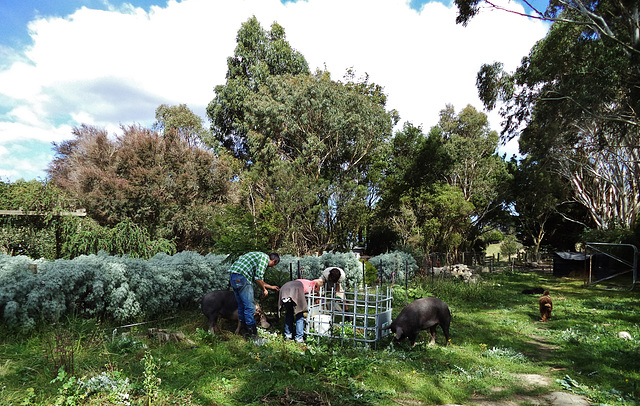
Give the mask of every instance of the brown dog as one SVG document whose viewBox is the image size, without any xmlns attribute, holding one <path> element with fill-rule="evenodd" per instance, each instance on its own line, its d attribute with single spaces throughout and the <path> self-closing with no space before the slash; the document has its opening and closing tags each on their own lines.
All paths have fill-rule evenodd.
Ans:
<svg viewBox="0 0 640 406">
<path fill-rule="evenodd" d="M 551 316 L 552 309 L 553 307 L 552 300 L 549 296 L 549 292 L 547 289 L 539 299 L 539 306 L 541 318 L 541 322 L 546 322 Z"/>
</svg>

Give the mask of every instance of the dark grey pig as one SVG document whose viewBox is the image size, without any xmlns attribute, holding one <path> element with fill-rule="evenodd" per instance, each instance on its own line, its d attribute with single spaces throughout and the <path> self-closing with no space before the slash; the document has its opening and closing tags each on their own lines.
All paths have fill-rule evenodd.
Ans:
<svg viewBox="0 0 640 406">
<path fill-rule="evenodd" d="M 396 336 L 396 340 L 400 340 L 407 336 L 413 347 L 420 331 L 430 329 L 431 337 L 430 345 L 435 344 L 436 334 L 436 328 L 439 324 L 444 332 L 446 346 L 449 342 L 449 330 L 451 319 L 451 313 L 446 303 L 438 298 L 430 297 L 418 299 L 406 306 L 392 323 L 383 329 L 390 329 Z"/>
<path fill-rule="evenodd" d="M 218 317 L 222 317 L 228 320 L 238 320 L 238 305 L 233 291 L 225 290 L 216 290 L 208 293 L 202 298 L 201 305 L 202 313 L 209 319 L 209 331 L 214 335 L 217 328 Z M 258 303 L 256 303 L 256 311 L 255 315 L 256 321 L 259 321 L 261 327 L 266 328 L 270 327 L 265 314 Z M 239 320 L 234 334 L 239 334 L 241 326 Z"/>
</svg>

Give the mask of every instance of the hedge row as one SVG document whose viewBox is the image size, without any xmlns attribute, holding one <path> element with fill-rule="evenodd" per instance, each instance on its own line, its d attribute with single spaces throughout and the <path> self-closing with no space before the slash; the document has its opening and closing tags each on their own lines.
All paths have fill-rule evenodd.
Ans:
<svg viewBox="0 0 640 406">
<path fill-rule="evenodd" d="M 182 252 L 174 255 L 159 254 L 148 260 L 130 258 L 126 256 L 111 256 L 105 253 L 78 257 L 71 260 L 36 261 L 24 256 L 0 255 L 0 311 L 7 325 L 31 329 L 40 321 L 54 322 L 70 312 L 90 316 L 109 317 L 119 322 L 123 322 L 170 313 L 179 307 L 192 307 L 196 300 L 210 290 L 228 288 L 228 269 L 231 264 L 226 255 L 203 255 L 193 252 Z M 360 284 L 363 278 L 362 264 L 353 253 L 326 253 L 322 255 L 301 258 L 284 255 L 276 269 L 288 279 L 291 272 L 296 279 L 299 265 L 303 272 L 302 277 L 311 279 L 319 277 L 326 267 L 335 266 L 344 268 L 349 285 Z M 370 259 L 383 279 L 388 280 L 390 275 L 404 277 L 404 265 L 406 259 L 411 273 L 418 269 L 411 255 L 400 253 L 392 253 Z M 399 274 L 398 263 L 402 269 Z"/>
</svg>

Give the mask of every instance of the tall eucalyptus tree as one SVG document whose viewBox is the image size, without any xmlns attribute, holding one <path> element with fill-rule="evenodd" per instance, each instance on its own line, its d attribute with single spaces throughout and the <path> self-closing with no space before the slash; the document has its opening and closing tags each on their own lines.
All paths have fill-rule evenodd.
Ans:
<svg viewBox="0 0 640 406">
<path fill-rule="evenodd" d="M 585 206 L 599 229 L 620 228 L 629 229 L 635 227 L 640 210 L 640 79 L 640 30 L 637 1 L 616 1 L 610 0 L 590 1 L 574 0 L 566 2 L 553 2 L 542 16 L 554 22 L 547 36 L 536 44 L 517 70 L 513 73 L 504 72 L 500 63 L 484 65 L 478 75 L 479 93 L 486 107 L 494 108 L 499 101 L 504 103 L 500 111 L 505 120 L 502 135 L 506 138 L 520 136 L 520 151 L 539 160 L 552 160 L 556 173 L 572 185 L 574 200 Z M 469 10 L 463 13 L 461 8 L 461 16 L 470 16 Z"/>
<path fill-rule="evenodd" d="M 320 71 L 310 75 L 306 59 L 290 46 L 285 37 L 283 28 L 275 22 L 267 32 L 254 17 L 243 24 L 237 34 L 237 45 L 233 56 L 229 57 L 226 83 L 215 88 L 215 96 L 208 108 L 212 131 L 219 142 L 244 164 L 244 171 L 237 177 L 237 184 L 241 187 L 243 211 L 229 210 L 225 219 L 228 225 L 236 221 L 246 225 L 247 215 L 255 220 L 249 233 L 268 248 L 279 248 L 299 254 L 311 253 L 329 249 L 346 250 L 361 242 L 378 190 L 374 180 L 397 114 L 385 110 L 386 97 L 381 86 L 371 83 L 368 77 L 356 79 L 353 70 L 348 71 L 344 82 L 332 80 L 329 72 Z M 255 233 L 269 233 L 259 237 Z"/>
<path fill-rule="evenodd" d="M 246 102 L 245 118 L 251 129 L 248 133 L 247 144 L 255 153 L 254 170 L 264 174 L 264 198 L 272 199 L 286 225 L 282 230 L 289 234 L 281 241 L 294 244 L 296 252 L 313 252 L 329 248 L 341 250 L 349 249 L 363 241 L 364 228 L 373 208 L 372 194 L 375 187 L 375 167 L 384 157 L 394 120 L 394 113 L 386 111 L 380 100 L 362 92 L 366 86 L 355 86 L 353 82 L 341 83 L 332 80 L 328 72 L 318 72 L 314 75 L 283 75 L 270 77 L 257 93 L 250 96 Z M 293 190 L 300 191 L 292 195 Z"/>
<path fill-rule="evenodd" d="M 232 152 L 234 156 L 248 163 L 254 161 L 253 152 L 247 143 L 247 135 L 250 129 L 245 119 L 245 101 L 251 94 L 255 94 L 270 76 L 289 74 L 296 75 L 301 74 L 305 75 L 309 74 L 308 64 L 303 55 L 290 46 L 286 38 L 284 28 L 274 21 L 269 31 L 263 29 L 255 15 L 243 23 L 236 36 L 237 45 L 232 56 L 228 57 L 227 64 L 226 83 L 215 87 L 215 96 L 207 108 L 207 113 L 211 121 L 211 129 L 214 136 L 221 145 Z"/>
</svg>

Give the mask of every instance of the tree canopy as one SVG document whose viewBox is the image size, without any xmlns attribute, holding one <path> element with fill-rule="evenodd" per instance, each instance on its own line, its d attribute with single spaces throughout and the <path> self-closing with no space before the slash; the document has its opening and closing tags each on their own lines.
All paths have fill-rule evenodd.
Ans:
<svg viewBox="0 0 640 406">
<path fill-rule="evenodd" d="M 181 139 L 191 146 L 202 145 L 216 146 L 212 139 L 210 132 L 203 126 L 203 120 L 193 112 L 184 104 L 173 106 L 162 104 L 156 110 L 155 115 L 157 120 L 153 128 L 165 137 L 177 137 Z"/>
<path fill-rule="evenodd" d="M 123 134 L 110 137 L 105 130 L 84 125 L 73 130 L 74 139 L 55 145 L 56 156 L 49 169 L 49 175 L 54 183 L 71 194 L 86 209 L 88 214 L 102 226 L 113 226 L 126 220 L 130 220 L 148 231 L 153 238 L 175 239 L 178 249 L 205 250 L 211 246 L 212 235 L 205 225 L 212 221 L 219 209 L 230 197 L 233 186 L 229 181 L 233 176 L 232 166 L 223 156 L 219 157 L 209 150 L 190 146 L 187 140 L 177 137 L 163 137 L 151 130 L 136 126 L 123 127 Z"/>
<path fill-rule="evenodd" d="M 287 74 L 295 75 L 300 74 L 309 74 L 309 69 L 306 60 L 299 52 L 292 48 L 286 39 L 284 28 L 277 23 L 273 23 L 270 30 L 264 30 L 254 15 L 240 27 L 236 37 L 237 45 L 233 55 L 227 59 L 227 66 L 226 83 L 215 87 L 215 97 L 210 103 L 207 109 L 207 113 L 211 121 L 211 129 L 216 140 L 236 157 L 249 162 L 253 159 L 253 152 L 247 143 L 247 134 L 250 129 L 245 120 L 245 100 L 251 93 L 256 93 L 269 77 Z"/>
<path fill-rule="evenodd" d="M 490 129 L 486 115 L 469 105 L 456 114 L 453 106 L 448 105 L 441 111 L 439 123 L 425 136 L 420 128 L 406 123 L 403 130 L 395 134 L 392 144 L 390 160 L 383 183 L 385 191 L 378 207 L 379 215 L 388 220 L 387 226 L 392 230 L 403 245 L 412 245 L 424 251 L 455 252 L 461 250 L 473 249 L 476 241 L 482 234 L 492 228 L 492 219 L 503 210 L 504 194 L 509 176 L 504 158 L 497 156 L 498 134 Z"/>
<path fill-rule="evenodd" d="M 482 66 L 477 79 L 480 95 L 487 108 L 500 107 L 505 123 L 502 140 L 519 135 L 525 160 L 508 163 L 497 152 L 500 136 L 490 128 L 486 114 L 469 105 L 458 111 L 446 104 L 436 125 L 426 131 L 409 123 L 393 133 L 400 114 L 387 108 L 385 88 L 350 68 L 341 80 L 335 80 L 327 70 L 310 73 L 304 56 L 290 46 L 280 25 L 274 23 L 265 31 L 254 16 L 239 28 L 234 54 L 227 59 L 227 81 L 217 87 L 206 112 L 212 124 L 209 130 L 186 105 L 157 107 L 154 127 L 124 126 L 119 136 L 86 124 L 73 129 L 73 139 L 54 145 L 56 155 L 49 168 L 50 184 L 70 202 L 87 209 L 88 219 L 64 222 L 61 232 L 67 234 L 64 253 L 73 256 L 102 249 L 139 256 L 187 250 L 238 255 L 249 250 L 276 251 L 300 256 L 328 251 L 346 251 L 365 244 L 369 255 L 400 249 L 413 253 L 418 259 L 431 252 L 454 253 L 479 250 L 496 235 L 509 234 L 538 249 L 554 237 L 574 240 L 581 227 L 633 227 L 638 211 L 638 136 L 634 103 L 637 86 L 633 52 L 584 25 L 568 21 L 570 11 L 551 11 L 548 18 L 557 19 L 547 37 L 538 43 L 515 72 L 504 72 L 500 63 Z M 35 204 L 21 184 L 24 195 L 11 203 Z M 5 204 L 7 186 L 0 181 L 0 203 Z M 625 24 L 613 25 L 607 20 L 616 35 Z"/>
<path fill-rule="evenodd" d="M 538 17 L 554 21 L 547 36 L 536 44 L 517 70 L 512 73 L 504 72 L 500 63 L 484 65 L 478 74 L 479 94 L 486 107 L 493 108 L 501 101 L 501 114 L 505 119 L 502 135 L 507 139 L 520 136 L 520 152 L 553 165 L 555 173 L 565 179 L 573 189 L 573 199 L 587 208 L 596 226 L 600 229 L 617 228 L 634 229 L 640 210 L 640 159 L 638 147 L 640 136 L 640 58 L 640 39 L 638 2 L 606 0 L 594 1 L 573 0 L 566 2 L 552 2 L 547 10 Z M 478 1 L 459 0 L 459 21 L 465 23 L 477 10 Z"/>
<path fill-rule="evenodd" d="M 286 244 L 290 240 L 298 250 L 310 252 L 326 249 L 329 245 L 343 248 L 355 244 L 363 222 L 371 208 L 369 202 L 374 166 L 383 158 L 386 144 L 391 135 L 394 114 L 386 111 L 376 98 L 358 91 L 358 87 L 333 81 L 327 72 L 318 72 L 314 75 L 280 75 L 267 78 L 264 85 L 246 101 L 245 119 L 251 129 L 247 135 L 247 145 L 254 151 L 251 170 L 254 179 L 262 179 L 261 197 L 271 202 L 283 218 L 290 232 L 279 238 Z"/>
<path fill-rule="evenodd" d="M 369 77 L 357 78 L 354 69 L 347 71 L 343 82 L 333 80 L 329 72 L 318 71 L 311 75 L 305 58 L 291 47 L 285 38 L 284 29 L 275 22 L 267 32 L 253 16 L 239 30 L 234 55 L 228 58 L 226 83 L 215 88 L 215 97 L 209 105 L 208 112 L 214 135 L 224 148 L 243 163 L 245 169 L 238 177 L 244 211 L 228 211 L 226 221 L 249 225 L 246 215 L 255 218 L 252 230 L 270 233 L 266 237 L 256 239 L 264 241 L 270 246 L 281 246 L 298 254 L 322 251 L 329 248 L 344 250 L 363 242 L 366 220 L 371 213 L 377 189 L 375 180 L 397 117 L 397 112 L 385 110 L 386 96 L 382 87 L 369 81 Z"/>
</svg>

